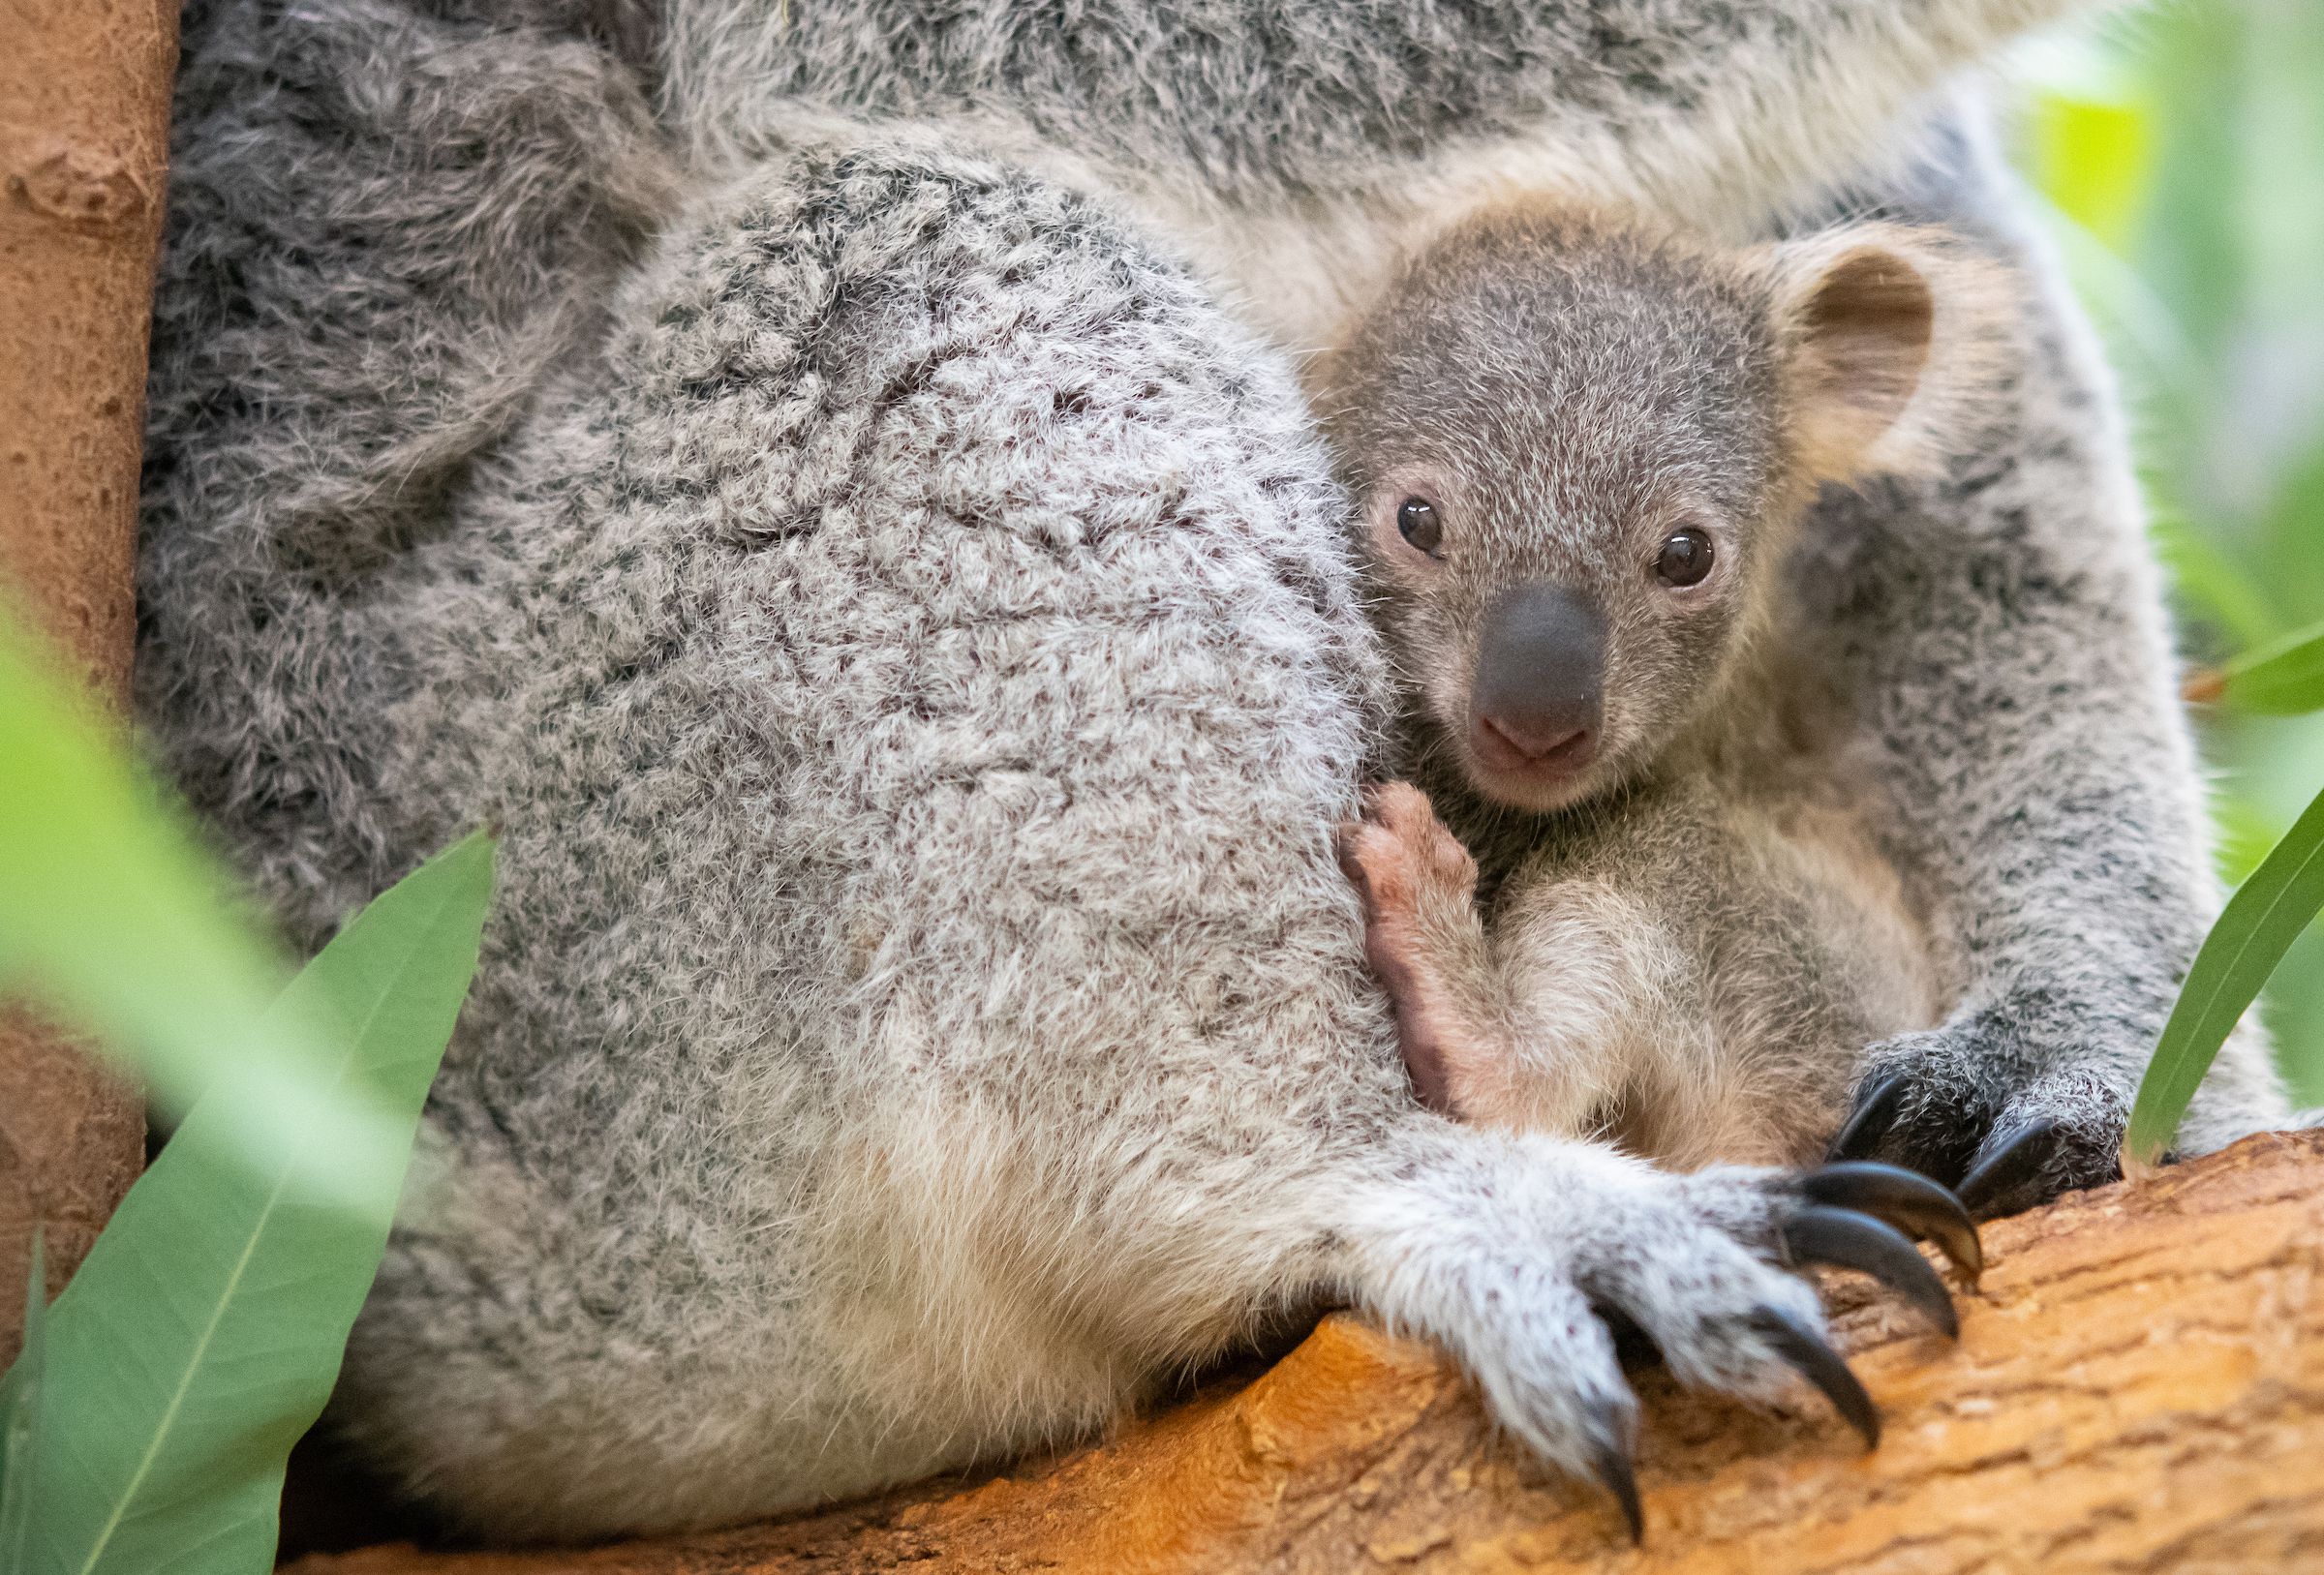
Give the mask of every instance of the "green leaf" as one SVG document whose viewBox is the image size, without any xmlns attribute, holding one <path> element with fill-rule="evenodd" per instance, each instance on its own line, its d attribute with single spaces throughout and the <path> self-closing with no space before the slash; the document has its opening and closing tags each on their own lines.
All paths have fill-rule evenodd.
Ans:
<svg viewBox="0 0 2324 1575">
<path fill-rule="evenodd" d="M 2278 564 L 2313 565 L 2324 552 L 2324 420 L 2312 424 L 2309 450 L 2280 474 L 2263 517 L 2254 555 L 2259 560 Z M 2278 624 L 2298 626 L 2324 620 L 2324 577 L 2310 572 L 2274 575 L 2271 586 L 2284 614 Z M 2315 315 L 2324 319 L 2324 303 L 2320 303 Z M 2319 379 L 2319 392 L 2324 392 L 2324 379 Z"/>
<path fill-rule="evenodd" d="M 2212 625 L 2233 648 L 2263 643 L 2279 624 L 2266 597 L 2213 537 L 2197 531 L 2177 517 L 2157 507 L 2153 516 L 2150 534 L 2188 613 Z"/>
<path fill-rule="evenodd" d="M 2198 954 L 2138 1091 L 2124 1147 L 2125 1167 L 2134 1170 L 2156 1161 L 2175 1135 L 2188 1104 L 2219 1049 L 2286 953 L 2324 905 L 2324 795 L 2319 795 L 2254 873 L 2233 895 Z"/>
<path fill-rule="evenodd" d="M 369 1179 L 381 1192 L 348 1206 L 311 1196 L 294 1184 L 300 1171 L 328 1161 L 329 1134 L 308 1133 L 254 1158 L 236 1109 L 264 1091 L 254 1079 L 229 1075 L 203 1097 L 130 1194 L 50 1313 L 25 1559 L 9 1575 L 265 1575 L 274 1555 L 285 1457 L 328 1399 L 348 1334 L 379 1265 L 402 1172 Z M 322 1024 L 338 1050 L 326 1072 L 335 1088 L 368 1088 L 388 1109 L 406 1152 L 474 968 L 493 876 L 494 843 L 479 833 L 437 857 L 372 903 L 295 979 L 278 1006 L 283 1019 Z"/>
<path fill-rule="evenodd" d="M 2299 715 L 2324 709 L 2324 623 L 2288 636 L 2229 664 L 2222 672 L 2224 703 L 2243 712 L 2273 715 Z"/>
<path fill-rule="evenodd" d="M 132 1062 L 164 1110 L 182 1114 L 223 1070 L 231 1068 L 246 1095 L 209 1117 L 240 1151 L 272 1156 L 307 1135 L 305 1189 L 348 1199 L 379 1196 L 381 1178 L 400 1174 L 404 1151 L 389 1123 L 360 1089 L 334 1095 L 317 1071 L 314 1029 L 295 1009 L 273 1009 L 289 971 L 275 953 L 228 914 L 231 885 L 116 745 L 117 730 L 96 719 L 75 686 L 58 679 L 0 606 L 0 984 L 27 986 L 53 1010 L 90 1029 L 104 1048 Z"/>
<path fill-rule="evenodd" d="M 2040 96 L 2032 111 L 2032 161 L 2038 187 L 2056 206 L 2112 251 L 2119 253 L 2128 244 L 2152 186 L 2154 161 L 2152 106 L 2126 96 L 2106 99 L 2054 92 Z"/>
<path fill-rule="evenodd" d="M 2228 886 L 2240 886 L 2264 861 L 2278 839 L 2279 824 L 2247 795 L 2230 789 L 2215 798 L 2214 819 L 2217 833 L 2214 863 L 2220 880 Z"/>
<path fill-rule="evenodd" d="M 26 1469 L 37 1448 L 37 1408 L 45 1368 L 45 1328 L 46 1309 L 45 1249 L 42 1229 L 37 1223 L 32 1235 L 20 1351 L 0 1384 L 0 1571 L 23 1570 L 30 1503 Z"/>
</svg>

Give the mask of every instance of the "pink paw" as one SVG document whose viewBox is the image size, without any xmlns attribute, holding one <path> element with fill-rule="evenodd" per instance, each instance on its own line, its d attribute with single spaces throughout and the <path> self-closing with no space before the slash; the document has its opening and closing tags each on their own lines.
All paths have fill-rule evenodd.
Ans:
<svg viewBox="0 0 2324 1575">
<path fill-rule="evenodd" d="M 1443 1004 L 1444 987 L 1431 965 L 1423 913 L 1473 903 L 1477 872 L 1472 857 L 1436 816 L 1427 796 L 1416 787 L 1398 781 L 1367 791 L 1363 821 L 1341 826 L 1337 842 L 1340 863 L 1361 897 L 1366 924 L 1365 957 L 1396 1008 L 1400 1045 L 1418 1097 L 1431 1108 L 1456 1115 L 1458 1103 L 1446 1063 L 1450 1022 Z"/>
</svg>

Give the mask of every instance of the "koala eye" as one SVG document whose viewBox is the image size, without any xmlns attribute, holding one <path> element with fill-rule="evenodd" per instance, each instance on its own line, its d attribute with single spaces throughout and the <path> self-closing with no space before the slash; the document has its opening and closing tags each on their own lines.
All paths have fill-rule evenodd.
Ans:
<svg viewBox="0 0 2324 1575">
<path fill-rule="evenodd" d="M 1700 583 L 1709 573 L 1713 563 L 1714 552 L 1712 541 L 1706 533 L 1696 530 L 1682 530 L 1669 535 L 1662 545 L 1655 565 L 1658 578 L 1667 586 L 1683 589 Z"/>
<path fill-rule="evenodd" d="M 1438 556 L 1442 540 L 1442 532 L 1436 506 L 1424 499 L 1409 496 L 1398 505 L 1396 513 L 1396 528 L 1404 540 L 1418 550 L 1432 557 Z"/>
</svg>

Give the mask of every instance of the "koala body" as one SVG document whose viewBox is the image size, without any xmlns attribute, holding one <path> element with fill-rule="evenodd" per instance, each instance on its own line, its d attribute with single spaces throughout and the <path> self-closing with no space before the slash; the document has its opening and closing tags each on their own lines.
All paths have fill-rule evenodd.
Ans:
<svg viewBox="0 0 2324 1575">
<path fill-rule="evenodd" d="M 1361 610 L 1336 486 L 1292 367 L 1338 295 L 1375 288 L 1395 234 L 1531 169 L 1647 208 L 1727 192 L 1738 226 L 1822 201 L 1877 139 L 1916 171 L 1850 200 L 1992 207 L 1999 176 L 1974 137 L 1867 128 L 2050 4 L 1983 0 L 1177 6 L 667 0 L 657 15 L 569 0 L 199 0 L 189 6 L 155 337 L 141 568 L 140 720 L 165 769 L 302 944 L 470 826 L 503 827 L 503 882 L 476 985 L 430 1103 L 413 1192 L 350 1349 L 333 1423 L 402 1487 L 468 1532 L 506 1541 L 708 1526 L 788 1509 L 1081 1435 L 1283 1315 L 1337 1301 L 1445 1344 L 1512 1430 L 1555 1462 L 1620 1486 L 1634 1408 L 1597 1307 L 1620 1309 L 1691 1382 L 1770 1396 L 1804 1365 L 1862 1421 L 1787 1264 L 1815 1195 L 1768 1169 L 1670 1175 L 1586 1142 L 1458 1125 L 1415 1104 L 1330 838 L 1389 735 L 1385 656 Z M 2082 1178 L 2211 902 L 2191 767 L 2113 420 L 2064 306 L 2046 304 L 1971 471 L 1816 509 L 1802 539 L 1825 540 L 1803 658 L 1846 679 L 1845 729 L 1915 840 L 1889 850 L 1960 947 L 1937 961 L 1955 1011 L 1934 1039 L 1876 1046 L 1868 1064 L 1912 1080 L 1886 1132 L 1889 1151 L 1941 1168 L 2078 1100 L 2089 1136 L 2035 1182 Z M 2190 1142 L 2220 1141 L 2267 1106 L 2264 1064 L 2192 1124 Z M 2040 725 L 2001 705 L 2042 682 Z"/>
<path fill-rule="evenodd" d="M 1758 0 L 1738 7 L 1666 0 L 1472 6 L 1415 0 L 1286 7 L 1246 0 L 1204 8 L 1143 0 L 1095 0 L 1064 20 L 1047 8 L 995 4 L 933 11 L 921 0 L 851 0 L 807 12 L 755 0 L 653 0 L 661 15 L 659 105 L 698 168 L 732 169 L 848 123 L 903 124 L 1034 171 L 1141 220 L 1248 322 L 1299 351 L 1326 345 L 1380 288 L 1411 246 L 1460 213 L 1515 196 L 1579 198 L 1737 237 L 1757 236 L 1773 216 L 1815 201 L 1840 174 L 1909 167 L 1925 150 L 1898 121 L 2005 38 L 2090 5 L 2076 0 L 1915 0 L 1865 7 L 1843 0 Z"/>
<path fill-rule="evenodd" d="M 1786 563 L 1816 490 L 1881 468 L 1926 471 L 1942 462 L 1953 414 L 1984 385 L 1993 364 L 1992 326 L 2010 306 L 2003 275 L 1939 232 L 1855 225 L 1744 252 L 1568 207 L 1534 203 L 1474 216 L 1419 253 L 1309 379 L 1360 509 L 1359 557 L 1406 694 L 1407 762 L 1502 858 L 1489 922 L 1475 905 L 1476 866 L 1417 788 L 1386 787 L 1342 851 L 1366 896 L 1374 968 L 1390 985 L 1416 1083 L 1462 1119 L 1613 1139 L 1667 1164 L 1801 1163 L 1829 1141 L 1864 1046 L 1942 1018 L 1931 939 L 1881 850 L 1880 793 L 1853 751 L 1837 696 L 1792 651 Z"/>
</svg>

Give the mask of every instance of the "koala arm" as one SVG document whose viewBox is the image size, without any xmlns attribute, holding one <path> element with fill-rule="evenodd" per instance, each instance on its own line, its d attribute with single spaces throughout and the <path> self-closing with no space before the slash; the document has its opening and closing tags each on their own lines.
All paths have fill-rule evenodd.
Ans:
<svg viewBox="0 0 2324 1575">
<path fill-rule="evenodd" d="M 1196 222 L 1333 225 L 1320 210 L 1351 198 L 1376 223 L 1382 202 L 1430 209 L 1516 181 L 1658 206 L 1692 223 L 1743 223 L 1862 162 L 1886 126 L 1914 101 L 2015 34 L 2092 7 L 2091 0 L 1554 0 L 1485 6 L 1405 0 L 1329 6 L 1243 0 L 1199 8 L 1121 0 L 1076 6 L 932 7 L 923 0 L 843 0 L 789 8 L 765 0 L 662 0 L 663 111 L 707 157 L 760 151 L 794 134 L 803 101 L 846 112 L 958 119 L 1052 169 L 1177 197 Z"/>
<path fill-rule="evenodd" d="M 1578 1133 L 1591 1111 L 1614 1091 L 1611 1057 L 1588 1052 L 1588 999 L 1576 990 L 1552 1021 L 1568 1033 L 1532 1031 L 1522 1013 L 1538 992 L 1527 990 L 1486 934 L 1476 897 L 1477 867 L 1469 853 L 1436 816 L 1426 794 L 1409 783 L 1390 782 L 1367 793 L 1363 821 L 1340 828 L 1341 864 L 1358 889 L 1365 913 L 1365 958 L 1395 1009 L 1400 1050 L 1420 1100 L 1440 1112 L 1480 1125 Z M 1583 1054 L 1565 1053 L 1564 1039 L 1583 1040 Z"/>
<path fill-rule="evenodd" d="M 1653 918 L 1614 890 L 1560 883 L 1529 886 L 1521 873 L 1503 900 L 1510 909 L 1497 933 L 1488 935 L 1476 900 L 1476 864 L 1420 789 L 1399 781 L 1369 793 L 1363 821 L 1341 829 L 1340 859 L 1364 902 L 1366 960 L 1395 1006 L 1400 1046 L 1417 1092 L 1428 1106 L 1479 1125 L 1567 1135 L 1580 1135 L 1617 1102 L 1631 1079 L 1626 1047 L 1688 1033 L 1657 1009 L 1668 993 Z"/>
<path fill-rule="evenodd" d="M 1963 226 L 2020 262 L 2027 288 L 2003 393 L 1958 461 L 1931 482 L 1883 484 L 1825 501 L 1802 588 L 1825 669 L 1850 676 L 1892 806 L 1890 838 L 1939 928 L 1956 1005 L 1942 1025 L 1873 1047 L 1837 1153 L 1898 1160 L 1953 1183 L 1989 1214 L 2112 1178 L 2129 1099 L 2217 900 L 2193 750 L 2180 704 L 2159 589 L 2111 386 L 2056 269 L 2022 230 L 2000 162 L 1973 124 L 1946 129 L 1923 187 L 1871 194 L 1908 216 Z M 2263 1037 L 2252 1027 L 2227 1047 L 2182 1132 L 2183 1148 L 2203 1151 L 2284 1117 Z"/>
</svg>

